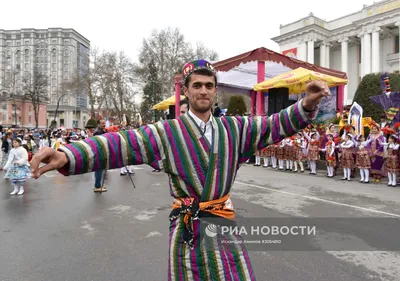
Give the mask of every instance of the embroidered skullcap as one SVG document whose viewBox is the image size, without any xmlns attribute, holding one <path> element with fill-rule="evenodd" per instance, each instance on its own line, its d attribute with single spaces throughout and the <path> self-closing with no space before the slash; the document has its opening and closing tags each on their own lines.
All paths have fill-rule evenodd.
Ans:
<svg viewBox="0 0 400 281">
<path fill-rule="evenodd" d="M 216 76 L 216 72 L 214 68 L 211 63 L 205 60 L 196 60 L 186 64 L 183 69 L 183 82 L 185 83 L 187 78 L 195 71 L 201 69 L 205 69 L 209 71 L 215 76 Z"/>
</svg>

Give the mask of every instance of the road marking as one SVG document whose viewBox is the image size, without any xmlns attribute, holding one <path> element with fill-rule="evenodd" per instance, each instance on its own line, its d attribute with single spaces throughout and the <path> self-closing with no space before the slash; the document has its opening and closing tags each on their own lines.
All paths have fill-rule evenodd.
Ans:
<svg viewBox="0 0 400 281">
<path fill-rule="evenodd" d="M 381 214 L 400 218 L 400 215 L 398 214 L 391 213 L 377 210 L 358 206 L 349 204 L 342 203 L 338 202 L 311 196 L 303 195 L 286 191 L 278 190 L 271 188 L 261 186 L 247 183 L 241 182 L 236 181 L 235 184 L 237 184 L 244 185 L 261 189 L 269 190 L 271 191 L 280 193 L 294 196 L 301 197 L 312 200 L 319 201 L 335 205 L 343 206 L 360 210 Z"/>
</svg>

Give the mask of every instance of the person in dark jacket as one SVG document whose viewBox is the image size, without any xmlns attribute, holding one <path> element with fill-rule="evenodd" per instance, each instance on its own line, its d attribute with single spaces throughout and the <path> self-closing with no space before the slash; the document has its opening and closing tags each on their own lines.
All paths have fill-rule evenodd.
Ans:
<svg viewBox="0 0 400 281">
<path fill-rule="evenodd" d="M 218 103 L 215 103 L 214 113 L 213 116 L 216 117 L 220 117 L 221 113 L 221 110 L 219 106 L 218 107 Z"/>
<path fill-rule="evenodd" d="M 2 148 L 1 146 L 2 154 L 2 159 L 0 168 L 3 169 L 4 166 L 6 165 L 8 158 L 10 152 L 13 147 L 12 146 L 12 136 L 13 136 L 12 132 L 7 132 L 4 137 L 2 141 Z"/>
<path fill-rule="evenodd" d="M 95 181 L 94 192 L 105 192 L 107 191 L 106 187 L 102 186 L 103 183 L 102 180 L 103 173 L 105 173 L 107 172 L 102 170 L 99 170 L 95 171 Z M 104 119 L 100 119 L 99 121 L 98 119 L 98 125 L 93 134 L 93 136 L 100 135 L 107 133 L 107 132 L 105 129 L 106 125 L 106 121 Z"/>
</svg>

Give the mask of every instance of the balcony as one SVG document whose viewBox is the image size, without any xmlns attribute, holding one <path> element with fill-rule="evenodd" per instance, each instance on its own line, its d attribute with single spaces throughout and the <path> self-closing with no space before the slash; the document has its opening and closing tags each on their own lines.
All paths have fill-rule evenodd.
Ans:
<svg viewBox="0 0 400 281">
<path fill-rule="evenodd" d="M 388 54 L 386 57 L 386 62 L 391 66 L 395 64 L 399 63 L 399 57 L 400 59 L 399 53 L 395 53 L 391 54 Z"/>
</svg>

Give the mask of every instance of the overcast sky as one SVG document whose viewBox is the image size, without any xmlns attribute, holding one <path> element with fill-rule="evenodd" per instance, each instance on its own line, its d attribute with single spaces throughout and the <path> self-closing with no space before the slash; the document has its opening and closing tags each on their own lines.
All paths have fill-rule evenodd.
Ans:
<svg viewBox="0 0 400 281">
<path fill-rule="evenodd" d="M 221 60 L 263 46 L 279 52 L 278 45 L 269 39 L 280 34 L 279 25 L 289 23 L 300 19 L 306 16 L 311 12 L 322 19 L 331 20 L 361 10 L 364 4 L 371 5 L 373 0 L 332 1 L 310 0 L 286 0 L 282 1 L 260 0 L 204 0 L 200 1 L 164 0 L 97 0 L 71 0 L 67 1 L 47 0 L 21 0 L 17 1 L 1 1 L 0 29 L 43 28 L 55 27 L 72 28 L 90 40 L 92 47 L 108 50 L 122 50 L 135 61 L 143 38 L 148 37 L 153 29 L 162 29 L 168 27 L 178 27 L 188 40 L 194 44 L 200 40 L 207 47 L 217 51 Z"/>
</svg>

